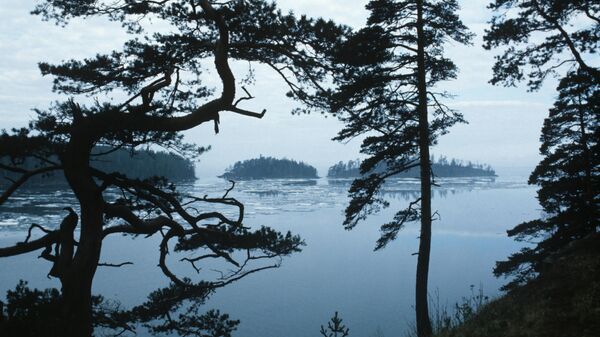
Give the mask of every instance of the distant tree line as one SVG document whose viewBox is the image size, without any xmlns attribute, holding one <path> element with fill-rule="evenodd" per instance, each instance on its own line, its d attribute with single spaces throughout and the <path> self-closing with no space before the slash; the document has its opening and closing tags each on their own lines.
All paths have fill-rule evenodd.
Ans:
<svg viewBox="0 0 600 337">
<path fill-rule="evenodd" d="M 161 151 L 145 150 L 138 150 L 132 151 L 125 149 L 119 149 L 112 151 L 107 147 L 96 147 L 93 152 L 94 154 L 91 159 L 91 166 L 105 172 L 118 172 L 132 179 L 145 179 L 156 176 L 164 177 L 170 180 L 184 180 L 195 179 L 195 170 L 193 162 L 176 154 Z M 32 177 L 29 182 L 30 184 L 53 183 L 59 184 L 66 183 L 63 174 L 48 174 Z M 0 185 L 6 183 L 15 178 L 17 174 L 0 168 L 0 178 L 2 178 Z M 25 159 L 22 166 L 27 169 L 32 169 L 36 168 L 38 161 L 31 159 Z M 10 158 L 0 158 L 0 163 L 5 164 L 10 164 Z"/>
<path fill-rule="evenodd" d="M 454 158 L 450 159 L 444 156 L 440 156 L 437 160 L 432 157 L 432 170 L 435 177 L 481 177 L 496 176 L 495 170 L 490 165 L 484 164 L 474 163 L 470 161 L 466 162 Z M 327 177 L 331 178 L 355 178 L 361 176 L 360 171 L 361 161 L 357 159 L 346 162 L 341 161 L 329 168 Z M 408 178 L 416 178 L 420 177 L 420 171 L 419 167 L 414 167 L 397 174 L 393 177 Z M 385 171 L 385 164 L 380 163 L 373 172 L 381 172 Z"/>
<path fill-rule="evenodd" d="M 156 176 L 166 177 L 170 180 L 178 180 L 195 179 L 195 171 L 193 162 L 176 154 L 172 153 L 158 151 L 146 150 L 136 151 L 133 155 L 130 151 L 124 150 L 119 150 L 103 156 L 99 156 L 96 160 L 92 159 L 92 167 L 105 171 L 115 171 L 125 173 L 128 177 L 141 179 Z"/>
<path fill-rule="evenodd" d="M 228 168 L 224 174 L 219 177 L 230 179 L 267 179 L 271 178 L 275 179 L 286 178 L 318 178 L 316 168 L 305 163 L 285 158 L 281 159 L 259 156 L 261 157 L 237 162 L 233 166 Z"/>
</svg>

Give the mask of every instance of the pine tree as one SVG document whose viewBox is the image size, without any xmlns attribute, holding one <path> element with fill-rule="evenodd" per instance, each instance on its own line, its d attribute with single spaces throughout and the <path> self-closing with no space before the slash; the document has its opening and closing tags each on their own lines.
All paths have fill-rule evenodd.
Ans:
<svg viewBox="0 0 600 337">
<path fill-rule="evenodd" d="M 420 167 L 421 185 L 421 195 L 406 208 L 397 212 L 393 220 L 381 227 L 382 237 L 377 241 L 376 249 L 381 249 L 397 236 L 398 231 L 408 222 L 421 220 L 421 232 L 417 266 L 416 301 L 417 329 L 420 337 L 431 336 L 431 324 L 429 319 L 427 293 L 432 221 L 431 196 L 432 175 L 429 149 L 450 126 L 463 120 L 461 115 L 448 108 L 441 100 L 449 95 L 433 91 L 438 82 L 456 78 L 457 69 L 453 62 L 444 56 L 444 43 L 450 39 L 465 44 L 469 44 L 471 36 L 457 15 L 459 7 L 457 1 L 409 1 L 375 0 L 368 3 L 367 8 L 370 12 L 367 26 L 356 33 L 339 48 L 337 58 L 343 68 L 343 75 L 336 78 L 339 89 L 331 100 L 333 110 L 346 124 L 335 139 L 342 141 L 366 134 L 360 151 L 368 156 L 361 164 L 362 177 L 354 181 L 349 191 L 351 201 L 346 210 L 344 225 L 346 229 L 351 229 L 370 214 L 390 205 L 381 195 L 381 188 L 387 179 L 415 167 Z"/>
<path fill-rule="evenodd" d="M 514 279 L 506 288 L 524 283 L 543 272 L 545 264 L 553 262 L 554 256 L 572 242 L 598 231 L 600 227 L 600 115 L 600 86 L 590 75 L 582 71 L 578 73 L 572 72 L 562 79 L 558 87 L 559 96 L 544 123 L 542 130 L 540 153 L 545 157 L 537 166 L 529 178 L 529 183 L 539 185 L 538 199 L 545 213 L 544 218 L 523 223 L 508 231 L 508 235 L 522 241 L 536 240 L 537 244 L 533 247 L 524 248 L 519 252 L 511 255 L 508 261 L 498 262 L 495 271 L 497 275 L 514 275 Z"/>
<path fill-rule="evenodd" d="M 321 324 L 320 333 L 322 337 L 345 337 L 349 336 L 349 328 L 342 324 L 343 319 L 338 316 L 337 310 L 334 315 L 327 324 L 327 328 Z"/>
<path fill-rule="evenodd" d="M 495 274 L 516 276 L 514 280 L 507 285 L 507 289 L 526 282 L 543 273 L 544 265 L 553 261 L 562 249 L 574 241 L 598 231 L 599 221 L 599 172 L 598 125 L 600 70 L 592 60 L 597 56 L 600 39 L 600 3 L 580 0 L 553 0 L 549 1 L 529 0 L 497 0 L 488 6 L 496 12 L 484 39 L 486 48 L 508 47 L 497 58 L 491 83 L 513 86 L 527 78 L 529 90 L 538 90 L 549 76 L 556 76 L 561 78 L 557 88 L 558 97 L 542 129 L 540 152 L 544 157 L 530 176 L 529 183 L 539 185 L 538 198 L 545 214 L 541 219 L 523 223 L 508 231 L 508 235 L 522 241 L 531 241 L 533 247 L 525 248 L 496 265 Z"/>
<path fill-rule="evenodd" d="M 486 49 L 505 47 L 501 55 L 496 56 L 496 62 L 493 68 L 494 73 L 491 83 L 513 86 L 527 78 L 530 90 L 538 90 L 548 76 L 564 76 L 565 69 L 581 69 L 600 82 L 600 69 L 591 62 L 590 56 L 597 53 L 600 40 L 600 36 L 597 32 L 600 26 L 600 5 L 597 1 L 575 0 L 496 0 L 487 7 L 496 12 L 484 37 Z"/>
</svg>

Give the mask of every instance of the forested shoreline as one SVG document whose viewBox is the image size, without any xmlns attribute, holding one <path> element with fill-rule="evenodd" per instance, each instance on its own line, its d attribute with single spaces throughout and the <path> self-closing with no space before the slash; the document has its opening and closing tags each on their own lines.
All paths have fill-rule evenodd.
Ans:
<svg viewBox="0 0 600 337">
<path fill-rule="evenodd" d="M 469 162 L 465 162 L 455 159 L 448 159 L 442 156 L 437 160 L 432 160 L 431 168 L 434 176 L 439 177 L 495 177 L 497 172 L 489 165 Z M 361 176 L 360 170 L 361 160 L 352 160 L 347 162 L 339 162 L 329 168 L 327 178 L 356 178 Z M 420 170 L 418 165 L 397 174 L 393 177 L 402 178 L 420 178 Z M 372 172 L 383 172 L 385 168 L 380 163 Z"/>
<path fill-rule="evenodd" d="M 258 179 L 282 179 L 286 178 L 291 179 L 295 178 L 314 179 L 318 178 L 317 172 L 316 168 L 305 163 L 285 158 L 281 159 L 260 156 L 259 158 L 256 158 L 237 162 L 226 170 L 226 172 L 218 177 L 229 179 L 249 180 Z"/>
<path fill-rule="evenodd" d="M 93 150 L 96 155 L 91 158 L 91 167 L 106 172 L 118 172 L 127 176 L 133 179 L 145 179 L 153 177 L 164 177 L 172 181 L 192 180 L 196 178 L 194 163 L 190 160 L 182 157 L 176 154 L 160 151 L 146 150 L 137 150 L 133 152 L 126 149 L 119 149 L 112 151 L 108 148 L 102 147 L 98 147 Z M 37 186 L 43 184 L 66 184 L 65 177 L 60 173 L 53 172 L 43 175 L 39 175 L 31 178 L 27 183 L 31 186 Z M 15 179 L 18 174 L 0 168 L 1 185 L 9 182 L 9 179 Z M 31 159 L 25 159 L 22 166 L 25 169 L 30 170 L 35 169 L 38 162 Z M 0 163 L 5 164 L 10 164 L 10 159 L 6 157 L 0 159 Z"/>
</svg>

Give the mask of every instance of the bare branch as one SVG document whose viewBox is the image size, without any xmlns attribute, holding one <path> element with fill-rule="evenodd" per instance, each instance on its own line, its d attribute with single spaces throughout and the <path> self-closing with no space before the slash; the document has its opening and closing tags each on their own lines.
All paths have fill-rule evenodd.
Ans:
<svg viewBox="0 0 600 337">
<path fill-rule="evenodd" d="M 48 234 L 52 233 L 53 231 L 47 229 L 37 224 L 33 224 L 29 227 L 27 236 L 25 240 L 24 239 L 24 243 L 27 243 L 31 237 L 32 231 L 34 228 L 38 228 L 39 229 L 45 233 Z"/>
<path fill-rule="evenodd" d="M 228 194 L 235 188 L 235 181 L 230 179 L 231 180 L 227 180 L 232 184 L 230 188 L 228 188 L 222 198 L 224 199 L 227 198 Z"/>
<path fill-rule="evenodd" d="M 63 166 L 48 166 L 50 167 L 45 167 L 30 171 L 24 170 L 20 172 L 24 173 L 8 187 L 0 196 L 0 205 L 4 204 L 17 190 L 31 178 L 35 176 L 57 170 L 61 170 Z M 5 166 L 3 165 L 0 167 L 5 168 Z"/>
<path fill-rule="evenodd" d="M 107 267 L 114 267 L 116 268 L 121 267 L 127 265 L 132 265 L 135 263 L 131 262 L 124 262 L 122 263 L 117 264 L 107 263 L 98 263 L 98 266 Z"/>
<path fill-rule="evenodd" d="M 242 86 L 242 88 L 247 95 L 246 97 L 241 97 L 237 100 L 236 101 L 233 105 L 234 107 L 238 107 L 237 106 L 241 101 L 246 100 L 250 100 L 254 98 L 244 86 Z"/>
<path fill-rule="evenodd" d="M 26 242 L 22 242 L 10 247 L 0 248 L 0 257 L 4 257 L 15 256 L 35 251 L 41 249 L 58 242 L 59 238 L 59 231 L 53 231 L 38 239 Z"/>
<path fill-rule="evenodd" d="M 247 110 L 241 109 L 234 106 L 232 106 L 226 109 L 226 110 L 239 114 L 247 116 L 261 119 L 266 113 L 266 109 L 263 109 L 261 113 L 252 112 Z"/>
</svg>

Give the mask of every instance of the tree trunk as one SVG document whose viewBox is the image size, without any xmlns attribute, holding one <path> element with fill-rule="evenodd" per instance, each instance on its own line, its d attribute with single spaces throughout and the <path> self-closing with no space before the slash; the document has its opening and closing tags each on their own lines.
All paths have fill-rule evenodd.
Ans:
<svg viewBox="0 0 600 337">
<path fill-rule="evenodd" d="M 79 202 L 81 210 L 80 234 L 78 246 L 72 262 L 61 278 L 62 288 L 62 323 L 65 337 L 91 337 L 93 333 L 92 310 L 92 282 L 99 262 L 102 240 L 103 212 L 103 200 L 98 187 L 92 177 L 89 164 L 90 154 L 93 142 L 90 137 L 91 132 L 87 132 L 83 126 L 77 130 L 73 130 L 72 136 L 62 159 L 66 178 Z"/>
<path fill-rule="evenodd" d="M 429 148 L 429 133 L 428 112 L 425 58 L 425 41 L 423 25 L 423 0 L 417 0 L 417 40 L 418 47 L 417 60 L 419 107 L 419 142 L 420 164 L 421 196 L 421 229 L 417 264 L 415 301 L 417 331 L 418 337 L 428 337 L 432 335 L 432 329 L 429 317 L 428 302 L 428 279 L 431 239 L 431 227 L 432 223 L 431 210 L 431 170 Z"/>
<path fill-rule="evenodd" d="M 82 211 L 82 228 L 88 228 L 85 233 L 82 229 L 79 245 L 72 264 L 65 276 L 62 279 L 62 322 L 66 337 L 88 337 L 93 335 L 92 308 L 91 298 L 92 296 L 92 283 L 100 256 L 101 246 L 101 231 L 94 230 L 98 227 L 98 223 L 102 223 L 102 213 L 98 213 L 94 211 Z"/>
</svg>

